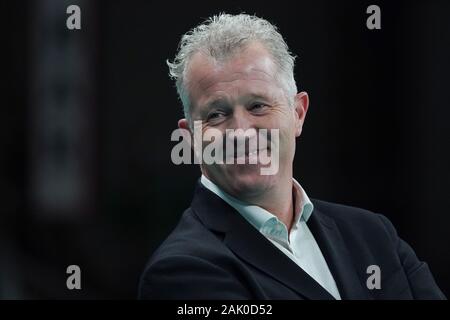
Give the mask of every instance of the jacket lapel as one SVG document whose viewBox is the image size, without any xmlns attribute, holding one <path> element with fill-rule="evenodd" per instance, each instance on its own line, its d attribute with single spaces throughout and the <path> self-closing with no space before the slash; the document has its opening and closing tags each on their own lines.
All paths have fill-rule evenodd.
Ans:
<svg viewBox="0 0 450 320">
<path fill-rule="evenodd" d="M 224 243 L 238 256 L 243 260 L 275 279 L 276 279 L 299 294 L 309 299 L 322 300 L 335 299 L 312 278 L 276 247 L 257 230 L 246 221 L 237 211 L 216 195 L 198 183 L 196 191 L 191 207 L 203 223 L 209 228 L 213 230 L 225 233 Z"/>
<path fill-rule="evenodd" d="M 370 299 L 370 297 L 362 285 L 351 256 L 346 244 L 343 239 L 335 220 L 329 216 L 321 212 L 315 208 L 308 222 L 311 231 L 322 252 L 330 270 L 335 280 L 342 299 Z"/>
<path fill-rule="evenodd" d="M 276 247 L 252 226 L 236 213 L 236 216 L 242 219 L 235 219 L 234 224 L 234 228 L 227 233 L 225 239 L 225 244 L 238 256 L 250 264 L 274 278 L 306 298 L 317 300 L 317 299 L 326 300 L 334 298 L 312 278 Z"/>
</svg>

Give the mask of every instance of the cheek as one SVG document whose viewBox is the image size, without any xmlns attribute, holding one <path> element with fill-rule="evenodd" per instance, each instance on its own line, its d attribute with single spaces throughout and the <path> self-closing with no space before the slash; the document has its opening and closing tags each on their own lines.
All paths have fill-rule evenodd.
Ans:
<svg viewBox="0 0 450 320">
<path fill-rule="evenodd" d="M 288 126 L 284 126 L 282 129 L 281 127 L 279 136 L 280 144 L 280 152 L 285 154 L 289 154 L 290 153 L 295 152 L 296 132 L 295 127 L 290 125 Z"/>
</svg>

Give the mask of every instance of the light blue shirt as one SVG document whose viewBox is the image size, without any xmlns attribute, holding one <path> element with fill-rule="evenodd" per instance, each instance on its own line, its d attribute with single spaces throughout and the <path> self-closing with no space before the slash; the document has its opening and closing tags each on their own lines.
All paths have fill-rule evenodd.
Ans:
<svg viewBox="0 0 450 320">
<path fill-rule="evenodd" d="M 310 217 L 313 211 L 313 205 L 306 193 L 297 181 L 293 179 L 293 192 L 295 203 L 295 215 L 293 224 L 290 232 L 288 232 L 286 225 L 274 215 L 266 210 L 258 206 L 249 204 L 233 197 L 223 191 L 215 184 L 202 174 L 201 182 L 205 187 L 221 198 L 240 213 L 246 220 L 309 275 L 336 299 L 341 299 L 337 286 L 320 249 L 306 223 Z"/>
</svg>

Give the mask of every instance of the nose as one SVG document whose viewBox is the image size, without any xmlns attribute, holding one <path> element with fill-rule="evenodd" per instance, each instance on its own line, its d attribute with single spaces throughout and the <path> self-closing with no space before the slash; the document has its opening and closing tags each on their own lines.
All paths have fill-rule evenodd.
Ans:
<svg viewBox="0 0 450 320">
<path fill-rule="evenodd" d="M 234 140 L 234 143 L 243 143 L 248 144 L 251 142 L 257 141 L 257 130 L 255 121 L 246 109 L 245 107 L 239 107 L 241 106 L 235 108 L 232 118 L 227 129 L 231 129 L 226 134 L 228 140 Z"/>
<path fill-rule="evenodd" d="M 253 121 L 251 116 L 244 107 L 239 106 L 237 107 L 236 107 L 233 113 L 233 116 L 230 129 L 241 129 L 246 130 L 252 128 L 254 128 L 254 121 Z"/>
</svg>

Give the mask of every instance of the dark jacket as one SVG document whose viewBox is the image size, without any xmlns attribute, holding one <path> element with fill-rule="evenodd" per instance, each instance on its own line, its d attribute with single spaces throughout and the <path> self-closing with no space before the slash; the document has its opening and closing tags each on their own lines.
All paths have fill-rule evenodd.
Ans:
<svg viewBox="0 0 450 320">
<path fill-rule="evenodd" d="M 220 198 L 198 183 L 191 207 L 185 211 L 178 225 L 150 259 L 141 278 L 139 289 L 139 298 L 144 299 L 334 299 L 330 294 L 243 218 L 239 213 Z M 342 299 L 446 299 L 436 284 L 426 263 L 419 260 L 410 246 L 399 238 L 393 226 L 386 217 L 362 209 L 311 199 L 315 208 L 307 223 L 321 250 L 335 280 Z M 370 275 L 366 270 L 371 264 L 380 267 L 381 289 L 369 289 L 366 282 Z"/>
</svg>

